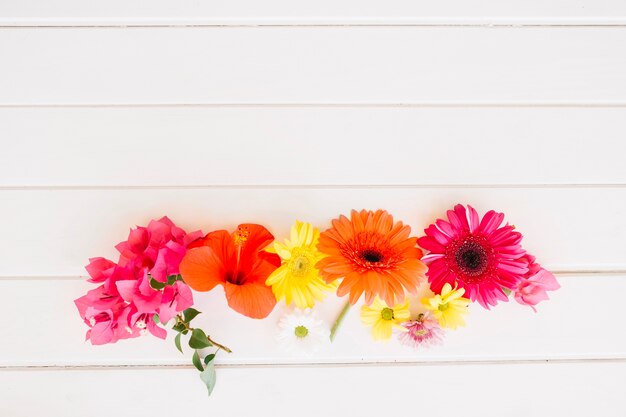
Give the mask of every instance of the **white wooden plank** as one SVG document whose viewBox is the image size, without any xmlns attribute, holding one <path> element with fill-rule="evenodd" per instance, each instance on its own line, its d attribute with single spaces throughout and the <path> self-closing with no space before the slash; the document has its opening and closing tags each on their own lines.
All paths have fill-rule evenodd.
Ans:
<svg viewBox="0 0 626 417">
<path fill-rule="evenodd" d="M 391 2 L 378 2 L 373 0 L 336 2 L 329 0 L 303 3 L 284 0 L 269 0 L 262 3 L 249 0 L 196 2 L 188 1 L 178 2 L 174 5 L 166 0 L 136 0 L 131 2 L 120 0 L 111 0 L 105 4 L 92 0 L 63 0 L 52 4 L 43 0 L 5 0 L 0 5 L 0 23 L 4 25 L 41 25 L 182 24 L 418 24 L 480 24 L 497 23 L 520 24 L 526 23 L 555 24 L 605 24 L 624 23 L 626 12 L 625 4 L 617 0 L 552 0 L 548 2 L 537 0 L 518 1 L 506 0 L 495 2 L 484 0 L 442 0 L 435 2 L 420 0 L 399 0 Z"/>
<path fill-rule="evenodd" d="M 148 416 L 197 415 L 201 409 L 224 417 L 257 415 L 287 416 L 354 415 L 402 415 L 413 409 L 423 415 L 461 415 L 469 417 L 498 417 L 504 413 L 511 417 L 563 416 L 580 417 L 599 415 L 606 417 L 622 417 L 626 402 L 623 391 L 626 380 L 626 362 L 613 363 L 583 363 L 515 365 L 335 367 L 237 368 L 218 369 L 218 382 L 211 398 L 206 398 L 206 390 L 193 369 L 124 370 L 18 371 L 0 372 L 0 412 L 5 416 L 20 417 L 43 415 L 50 417 L 106 417 L 123 412 L 127 415 Z"/>
<path fill-rule="evenodd" d="M 0 154 L 0 186 L 97 186 L 273 184 L 406 184 L 549 184 L 600 183 L 626 184 L 626 169 L 622 161 L 626 148 L 626 108 L 378 108 L 224 107 L 71 108 L 0 108 L 3 150 Z"/>
<path fill-rule="evenodd" d="M 286 310 L 281 302 L 266 320 L 253 320 L 237 314 L 228 308 L 221 288 L 208 293 L 195 294 L 197 308 L 205 313 L 196 319 L 211 337 L 225 344 L 234 351 L 228 355 L 220 354 L 217 360 L 220 364 L 334 363 L 477 361 L 607 358 L 626 359 L 626 329 L 622 324 L 622 295 L 626 289 L 626 275 L 558 275 L 562 289 L 550 294 L 551 300 L 538 305 L 538 313 L 511 300 L 490 311 L 472 305 L 466 328 L 447 332 L 444 345 L 418 351 L 406 348 L 394 340 L 386 344 L 371 340 L 368 328 L 360 323 L 358 306 L 352 308 L 334 342 L 325 346 L 312 357 L 293 356 L 282 351 L 276 341 L 277 322 Z M 0 339 L 0 366 L 155 365 L 190 364 L 191 353 L 188 348 L 183 356 L 175 349 L 171 331 L 166 341 L 149 336 L 104 346 L 93 346 L 83 341 L 86 328 L 71 301 L 95 286 L 75 279 L 60 280 L 0 280 L 0 290 L 4 300 L 0 307 L 2 316 L 16 318 L 5 320 L 4 333 L 12 336 Z M 316 307 L 319 316 L 330 328 L 345 300 L 332 296 Z M 411 300 L 416 315 L 420 310 L 418 298 Z M 36 339 L 46 343 L 33 342 L 33 332 L 27 329 L 36 329 Z"/>
<path fill-rule="evenodd" d="M 626 224 L 623 220 L 626 203 L 626 187 L 579 188 L 491 188 L 446 187 L 442 188 L 385 187 L 337 188 L 223 188 L 179 189 L 13 190 L 0 192 L 0 218 L 6 219 L 0 244 L 0 276 L 76 276 L 85 274 L 83 267 L 89 258 L 95 256 L 116 257 L 114 245 L 126 238 L 130 227 L 167 215 L 188 231 L 201 229 L 206 232 L 217 229 L 230 229 L 243 222 L 255 222 L 267 225 L 277 238 L 283 239 L 296 219 L 308 221 L 323 229 L 330 225 L 330 220 L 355 208 L 385 208 L 397 218 L 412 226 L 415 234 L 419 236 L 425 227 L 458 202 L 473 204 L 482 213 L 494 208 L 507 214 L 507 220 L 515 225 L 525 236 L 524 246 L 547 267 L 556 270 L 626 270 L 626 253 L 623 249 L 623 237 L 626 233 Z"/>
<path fill-rule="evenodd" d="M 264 27 L 238 27 L 233 28 L 193 27 L 189 28 L 0 29 L 0 56 L 4 57 L 0 71 L 0 105 L 56 104 L 185 103 L 569 103 L 623 103 L 626 99 L 626 55 L 617 53 L 626 40 L 626 27 L 585 28 L 533 27 L 522 28 L 444 27 Z"/>
</svg>

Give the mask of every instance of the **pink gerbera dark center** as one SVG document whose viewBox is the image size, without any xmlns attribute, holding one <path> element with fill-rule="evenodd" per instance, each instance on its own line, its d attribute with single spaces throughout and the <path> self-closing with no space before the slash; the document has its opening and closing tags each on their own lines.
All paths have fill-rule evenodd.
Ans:
<svg viewBox="0 0 626 417">
<path fill-rule="evenodd" d="M 489 263 L 489 258 L 488 249 L 478 243 L 474 240 L 468 240 L 453 248 L 452 253 L 457 266 L 464 275 L 471 277 L 480 277 L 487 270 Z"/>
</svg>

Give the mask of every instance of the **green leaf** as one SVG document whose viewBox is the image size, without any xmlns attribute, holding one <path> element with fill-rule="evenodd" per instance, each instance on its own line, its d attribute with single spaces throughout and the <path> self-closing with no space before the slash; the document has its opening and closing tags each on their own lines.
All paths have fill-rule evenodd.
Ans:
<svg viewBox="0 0 626 417">
<path fill-rule="evenodd" d="M 160 322 L 160 318 L 158 314 L 156 312 L 153 316 L 153 321 L 157 324 L 161 323 Z"/>
<path fill-rule="evenodd" d="M 201 361 L 197 350 L 195 350 L 193 355 L 192 358 L 192 362 L 195 367 L 201 372 L 205 371 Z"/>
<path fill-rule="evenodd" d="M 193 329 L 192 334 L 189 341 L 189 346 L 194 349 L 200 349 L 208 347 L 212 345 L 209 341 L 205 333 L 200 329 Z"/>
<path fill-rule="evenodd" d="M 172 285 L 178 280 L 180 280 L 180 275 L 169 275 L 167 279 L 167 283 L 168 285 Z"/>
<path fill-rule="evenodd" d="M 210 396 L 214 388 L 216 381 L 216 373 L 215 368 L 213 362 L 209 362 L 206 368 L 202 371 L 200 375 L 200 379 L 204 382 L 206 386 L 208 391 L 208 395 Z"/>
<path fill-rule="evenodd" d="M 204 359 L 204 360 L 205 365 L 209 365 L 207 364 L 212 361 L 215 357 L 215 354 L 208 354 Z"/>
<path fill-rule="evenodd" d="M 176 348 L 182 353 L 183 353 L 182 347 L 181 344 L 181 333 L 178 333 L 175 338 L 174 340 Z"/>
<path fill-rule="evenodd" d="M 171 328 L 174 330 L 178 332 L 182 332 L 187 328 L 181 323 L 177 323 Z"/>
<path fill-rule="evenodd" d="M 512 291 L 510 289 L 506 288 L 502 288 L 503 292 L 505 293 L 507 297 L 509 297 Z"/>
<path fill-rule="evenodd" d="M 158 290 L 160 290 L 164 288 L 167 284 L 167 283 L 162 282 L 158 281 L 151 277 L 150 280 L 150 285 L 153 289 Z"/>
<path fill-rule="evenodd" d="M 183 311 L 184 319 L 185 322 L 189 323 L 198 315 L 202 313 L 193 308 L 189 308 Z"/>
</svg>

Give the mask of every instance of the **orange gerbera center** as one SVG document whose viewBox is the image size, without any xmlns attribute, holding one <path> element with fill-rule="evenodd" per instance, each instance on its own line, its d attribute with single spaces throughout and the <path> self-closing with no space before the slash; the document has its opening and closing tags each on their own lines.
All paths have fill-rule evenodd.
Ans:
<svg viewBox="0 0 626 417">
<path fill-rule="evenodd" d="M 367 247 L 362 249 L 356 248 L 347 248 L 342 251 L 345 257 L 351 261 L 356 266 L 358 270 L 376 270 L 385 269 L 394 266 L 394 260 L 393 251 L 385 248 L 375 248 Z"/>
<path fill-rule="evenodd" d="M 376 263 L 381 262 L 384 258 L 383 259 L 383 254 L 379 251 L 375 249 L 366 249 L 359 254 L 359 256 L 364 262 L 371 263 Z"/>
<path fill-rule="evenodd" d="M 389 243 L 382 234 L 369 232 L 363 232 L 357 235 L 340 249 L 344 257 L 352 262 L 357 268 L 357 270 L 377 270 L 386 269 L 394 266 L 397 257 L 394 250 L 389 247 Z"/>
</svg>

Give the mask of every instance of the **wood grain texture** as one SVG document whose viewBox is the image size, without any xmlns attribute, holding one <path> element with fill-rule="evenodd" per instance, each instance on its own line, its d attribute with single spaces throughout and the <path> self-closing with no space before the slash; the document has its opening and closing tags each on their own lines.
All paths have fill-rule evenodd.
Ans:
<svg viewBox="0 0 626 417">
<path fill-rule="evenodd" d="M 222 416 L 249 416 L 252 412 L 265 415 L 310 417 L 324 415 L 331 410 L 334 415 L 397 415 L 405 413 L 409 406 L 425 415 L 440 415 L 443 407 L 446 414 L 474 417 L 499 417 L 503 412 L 512 417 L 533 417 L 559 415 L 622 417 L 624 405 L 623 387 L 626 382 L 626 362 L 612 363 L 499 365 L 460 365 L 343 367 L 238 368 L 218 369 L 218 383 L 211 399 L 206 398 L 206 392 L 193 369 L 121 370 L 18 371 L 0 372 L 0 413 L 13 417 L 29 417 L 44 410 L 49 417 L 106 417 L 119 412 L 121 404 L 126 414 L 142 416 L 198 414 L 201 409 Z M 145 389 L 147 381 L 163 381 L 163 397 L 167 394 L 174 398 L 155 399 L 154 391 Z M 527 393 L 532 384 L 532 400 L 518 399 L 522 392 Z M 33 401 L 33 393 L 37 393 L 37 401 Z"/>
<path fill-rule="evenodd" d="M 626 184 L 626 169 L 622 161 L 626 146 L 626 108 L 578 108 L 460 107 L 456 108 L 262 107 L 174 107 L 62 108 L 0 108 L 3 150 L 0 154 L 0 187 L 108 186 L 267 185 L 375 185 L 396 184 L 413 185 L 470 184 Z"/>
<path fill-rule="evenodd" d="M 197 28 L 100 28 L 49 29 L 7 28 L 0 30 L 0 54 L 5 64 L 0 67 L 0 105 L 86 104 L 251 103 L 612 103 L 623 104 L 626 100 L 626 56 L 617 52 L 626 40 L 626 27 L 581 28 L 537 27 L 516 28 L 448 27 L 299 27 L 291 28 L 271 27 Z"/>
<path fill-rule="evenodd" d="M 202 327 L 213 338 L 227 345 L 235 353 L 218 355 L 217 363 L 237 365 L 303 363 L 357 363 L 469 361 L 569 360 L 580 359 L 626 359 L 626 328 L 622 327 L 621 299 L 626 287 L 626 275 L 594 274 L 590 275 L 558 275 L 562 289 L 550 294 L 551 300 L 539 305 L 537 313 L 513 301 L 501 304 L 490 312 L 473 304 L 465 328 L 446 332 L 445 343 L 441 346 L 417 351 L 400 345 L 395 339 L 388 343 L 371 341 L 368 327 L 362 325 L 359 318 L 360 304 L 351 309 L 334 342 L 326 345 L 313 357 L 295 356 L 282 351 L 276 340 L 277 322 L 287 310 L 281 302 L 266 320 L 252 320 L 228 309 L 221 286 L 208 293 L 195 294 L 197 308 L 205 313 L 197 318 L 196 326 Z M 104 346 L 92 346 L 83 340 L 86 328 L 71 301 L 95 286 L 75 279 L 58 280 L 0 280 L 0 290 L 5 300 L 0 306 L 2 316 L 21 318 L 5 322 L 3 331 L 13 336 L 0 339 L 0 366 L 56 366 L 179 365 L 190 364 L 191 351 L 188 347 L 184 356 L 174 348 L 172 331 L 166 341 L 148 336 Z M 330 329 L 345 300 L 332 296 L 316 307 L 317 313 Z M 423 311 L 418 297 L 410 300 L 414 316 Z M 32 343 L 33 333 L 21 329 L 37 329 L 37 339 L 46 343 Z M 590 288 L 602 297 L 589 296 Z M 34 304 L 41 313 L 33 314 Z"/>
<path fill-rule="evenodd" d="M 495 2 L 487 0 L 442 0 L 435 2 L 423 0 L 398 0 L 391 2 L 378 2 L 374 0 L 335 2 L 331 0 L 322 0 L 311 3 L 296 3 L 285 0 L 269 0 L 262 3 L 249 0 L 216 0 L 208 2 L 180 1 L 174 4 L 165 0 L 136 0 L 131 2 L 120 0 L 112 0 L 104 4 L 94 0 L 61 0 L 53 5 L 43 0 L 20 1 L 16 0 L 7 0 L 0 3 L 0 23 L 6 25 L 108 25 L 123 24 L 127 25 L 202 24 L 228 25 L 241 24 L 472 24 L 610 24 L 623 23 L 626 15 L 626 6 L 618 0 L 552 0 L 548 2 L 537 0 L 518 1 L 506 0 Z"/>
<path fill-rule="evenodd" d="M 397 218 L 412 226 L 415 235 L 420 235 L 423 229 L 458 202 L 473 204 L 482 214 L 492 208 L 507 214 L 506 220 L 515 225 L 525 236 L 524 245 L 546 267 L 555 270 L 626 270 L 626 254 L 623 250 L 623 237 L 626 233 L 626 224 L 623 220 L 626 201 L 624 187 L 581 188 L 506 188 L 478 187 L 420 188 L 407 187 L 271 188 L 256 187 L 246 188 L 210 188 L 119 189 L 71 190 L 3 190 L 0 217 L 7 219 L 3 232 L 7 238 L 0 240 L 0 270 L 4 276 L 81 276 L 88 258 L 96 256 L 116 257 L 113 246 L 127 237 L 129 228 L 135 225 L 147 224 L 150 219 L 168 215 L 179 225 L 189 231 L 201 229 L 205 232 L 218 229 L 234 229 L 239 223 L 254 222 L 267 225 L 278 239 L 283 239 L 296 219 L 311 222 L 323 230 L 329 226 L 331 220 L 354 209 L 383 207 Z"/>
</svg>

